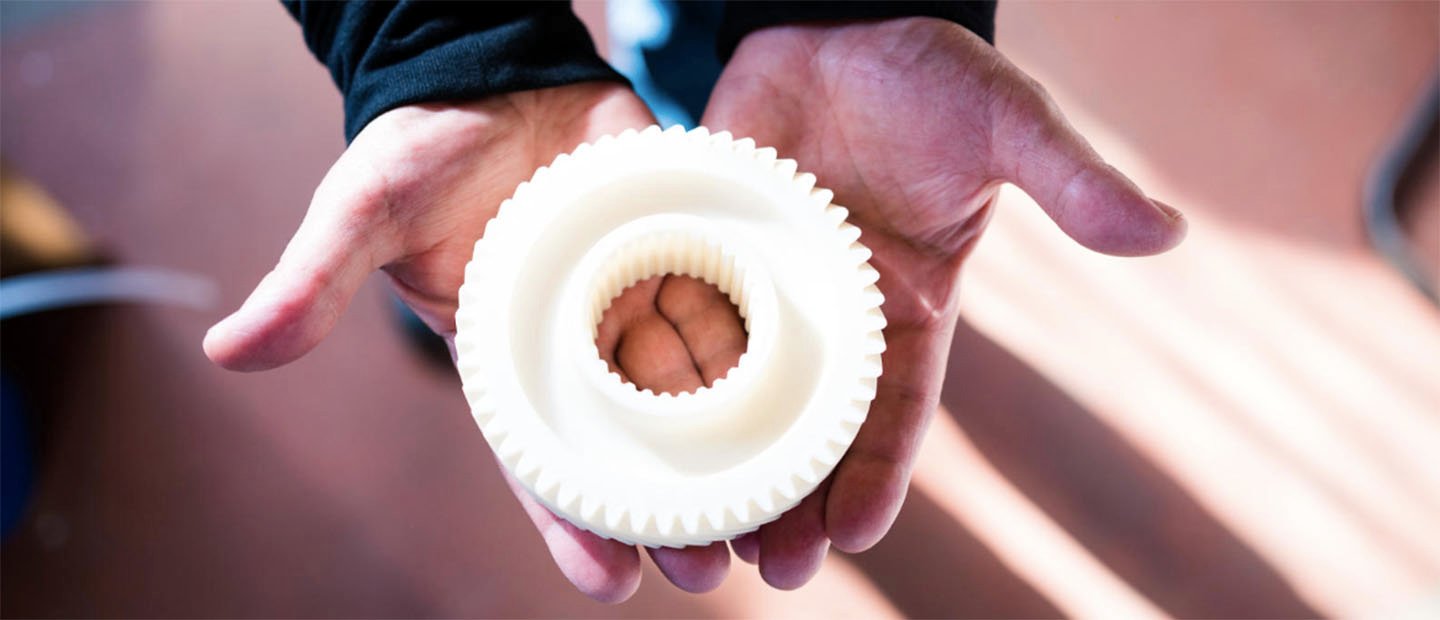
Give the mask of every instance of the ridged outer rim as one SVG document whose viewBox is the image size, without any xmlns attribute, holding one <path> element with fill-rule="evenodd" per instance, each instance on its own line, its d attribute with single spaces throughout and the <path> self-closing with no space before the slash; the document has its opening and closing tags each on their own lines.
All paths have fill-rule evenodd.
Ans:
<svg viewBox="0 0 1440 620">
<path fill-rule="evenodd" d="M 711 133 L 702 127 L 687 132 L 677 126 L 665 131 L 653 125 L 642 131 L 628 130 L 616 136 L 606 136 L 557 157 L 551 165 L 539 169 L 505 201 L 477 244 L 459 293 L 456 342 L 457 365 L 474 419 L 502 464 L 542 504 L 579 527 L 625 543 L 672 547 L 706 544 L 747 533 L 776 518 L 811 492 L 834 469 L 864 422 L 882 370 L 885 318 L 880 308 L 884 299 L 876 285 L 880 275 L 868 262 L 872 252 L 859 242 L 860 230 L 845 221 L 849 210 L 832 203 L 833 192 L 815 187 L 816 177 L 798 171 L 795 160 L 777 159 L 775 148 L 757 148 L 752 139 L 733 139 L 728 132 Z M 507 242 L 507 230 L 521 225 L 529 202 L 537 198 L 546 184 L 629 149 L 653 147 L 703 149 L 718 157 L 749 161 L 754 175 L 771 175 L 793 185 L 797 193 L 796 208 L 816 209 L 821 215 L 814 220 L 831 229 L 845 259 L 850 286 L 856 286 L 864 333 L 848 367 L 854 374 L 845 406 L 819 414 L 830 418 L 803 454 L 772 455 L 766 482 L 729 501 L 662 512 L 647 506 L 640 491 L 619 492 L 591 489 L 577 472 L 556 465 L 554 439 L 543 436 L 548 428 L 532 419 L 536 412 L 519 403 L 500 403 L 483 359 L 489 353 L 509 346 L 503 329 L 494 329 L 495 306 L 505 300 L 507 283 L 498 268 L 516 248 Z"/>
</svg>

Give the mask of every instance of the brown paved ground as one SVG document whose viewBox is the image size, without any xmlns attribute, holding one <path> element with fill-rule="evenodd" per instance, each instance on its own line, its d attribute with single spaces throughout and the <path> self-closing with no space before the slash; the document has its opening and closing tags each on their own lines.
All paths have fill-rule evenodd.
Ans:
<svg viewBox="0 0 1440 620">
<path fill-rule="evenodd" d="M 769 591 L 741 564 L 720 591 L 700 597 L 677 593 L 651 571 L 635 600 L 615 609 L 592 604 L 570 590 L 500 482 L 450 374 L 424 366 L 395 333 L 379 281 L 363 291 L 328 342 L 296 365 L 260 375 L 224 374 L 202 358 L 199 337 L 268 268 L 297 222 L 314 183 L 341 149 L 338 95 L 304 50 L 295 25 L 273 4 L 111 4 L 75 11 L 6 39 L 0 49 L 0 152 L 67 205 L 88 231 L 124 262 L 177 268 L 210 275 L 222 286 L 222 304 L 207 314 L 145 307 L 73 313 L 67 349 L 36 360 L 67 379 L 53 402 L 45 473 L 33 513 L 3 552 L 4 616 L 618 615 L 623 616 L 1023 616 L 1135 612 L 1193 616 L 1353 615 L 1434 609 L 1440 587 L 1440 458 L 1440 316 L 1366 249 L 1356 206 L 1367 166 L 1436 67 L 1440 4 L 1008 4 L 1001 10 L 1000 47 L 1047 85 L 1107 157 L 1191 217 L 1191 238 L 1173 255 L 1145 263 L 1089 256 L 1068 245 L 1019 192 L 1010 192 L 967 277 L 966 323 L 957 336 L 943 412 L 931 432 L 911 500 L 893 534 L 874 551 L 851 558 L 834 557 L 814 584 L 793 594 Z"/>
</svg>

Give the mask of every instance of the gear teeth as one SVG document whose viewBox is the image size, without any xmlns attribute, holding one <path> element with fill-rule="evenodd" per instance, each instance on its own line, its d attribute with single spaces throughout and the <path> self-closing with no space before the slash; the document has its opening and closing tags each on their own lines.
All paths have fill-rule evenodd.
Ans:
<svg viewBox="0 0 1440 620">
<path fill-rule="evenodd" d="M 849 209 L 837 205 L 833 205 L 825 211 L 824 216 L 833 228 L 839 229 L 845 222 L 849 214 Z"/>
<path fill-rule="evenodd" d="M 679 525 L 681 531 L 690 536 L 699 536 L 701 527 L 701 516 L 699 512 L 689 512 L 671 520 L 671 522 Z M 663 535 L 669 536 L 671 532 L 662 532 Z"/>
<path fill-rule="evenodd" d="M 877 378 L 865 378 L 860 381 L 857 387 L 857 390 L 852 397 L 857 401 L 863 401 L 867 409 L 869 405 L 877 395 Z"/>
<path fill-rule="evenodd" d="M 747 507 L 752 514 L 757 513 L 761 514 L 774 512 L 778 505 L 774 500 L 771 492 L 767 490 L 763 494 L 750 498 L 747 503 Z"/>
<path fill-rule="evenodd" d="M 866 287 L 861 296 L 862 303 L 867 307 L 872 308 L 880 308 L 884 301 L 884 296 L 874 284 Z"/>
<path fill-rule="evenodd" d="M 797 473 L 792 473 L 791 478 L 787 478 L 775 484 L 775 491 L 780 492 L 780 502 L 792 502 L 804 495 L 804 490 L 809 483 Z"/>
<path fill-rule="evenodd" d="M 457 356 L 468 354 L 477 349 L 477 345 L 473 341 L 468 339 L 462 342 L 458 337 L 455 341 Z M 471 393 L 467 392 L 467 396 Z"/>
<path fill-rule="evenodd" d="M 799 487 L 812 486 L 818 484 L 824 476 L 823 472 L 826 468 L 824 464 L 819 460 L 818 456 L 812 456 L 809 462 L 798 472 L 793 474 L 789 482 L 791 485 Z M 794 493 L 790 496 L 794 499 Z"/>
<path fill-rule="evenodd" d="M 866 356 L 858 371 L 861 377 L 868 378 L 877 378 L 881 375 L 882 369 L 881 356 L 877 354 L 872 354 Z"/>
<path fill-rule="evenodd" d="M 863 286 L 868 286 L 876 284 L 880 278 L 878 271 L 867 265 L 858 269 L 859 275 L 859 280 Z"/>
<path fill-rule="evenodd" d="M 844 409 L 844 414 L 840 418 L 841 423 L 840 426 L 845 430 L 837 436 L 847 442 L 850 441 L 858 430 L 864 423 L 868 416 L 868 403 L 860 403 L 852 399 L 850 407 Z"/>
<path fill-rule="evenodd" d="M 798 488 L 804 488 L 803 480 L 797 487 L 797 475 L 793 475 L 789 478 L 781 481 L 775 484 L 774 490 L 780 497 L 779 503 L 795 498 L 798 493 Z"/>
<path fill-rule="evenodd" d="M 607 506 L 606 510 L 608 527 L 617 528 L 621 522 L 626 522 L 631 531 L 652 537 L 658 530 L 655 517 L 648 512 L 638 509 L 622 510 L 614 510 L 622 516 L 614 525 L 610 525 L 608 518 L 612 510 Z"/>
<path fill-rule="evenodd" d="M 688 537 L 692 537 L 696 534 L 692 531 L 686 532 L 677 515 L 660 515 L 655 517 L 652 532 L 652 537 L 667 538 L 671 538 L 682 534 Z"/>
<path fill-rule="evenodd" d="M 580 494 L 580 514 L 582 519 L 587 522 L 593 522 L 600 513 L 603 505 L 599 498 L 594 495 Z"/>
<path fill-rule="evenodd" d="M 814 486 L 819 484 L 829 473 L 838 459 L 830 460 L 831 450 L 824 450 L 812 456 L 808 471 L 792 477 L 792 484 Z M 793 501 L 801 501 L 807 493 L 797 493 Z"/>
<path fill-rule="evenodd" d="M 727 521 L 726 516 L 726 511 L 722 508 L 716 505 L 712 505 L 702 510 L 702 517 L 712 531 L 724 531 L 732 528 L 732 522 Z"/>
<path fill-rule="evenodd" d="M 562 168 L 568 166 L 573 157 L 570 153 L 562 153 L 556 157 L 550 166 L 539 169 L 532 180 L 532 185 L 538 185 L 547 182 L 557 168 Z"/>
<path fill-rule="evenodd" d="M 869 248 L 857 241 L 852 243 L 849 249 L 849 255 L 852 262 L 857 265 L 867 264 L 873 253 Z"/>
<path fill-rule="evenodd" d="M 545 178 L 550 178 L 550 170 L 557 166 L 565 162 L 561 159 L 565 155 L 559 155 L 548 165 L 542 165 L 536 169 L 536 173 L 530 175 L 530 179 L 516 188 L 516 193 L 513 194 L 507 202 L 511 204 L 518 203 L 527 203 L 530 199 L 530 194 L 534 192 L 534 187 L 538 183 L 544 183 Z M 495 211 L 495 216 L 500 216 L 501 211 Z M 504 205 L 500 207 L 504 210 Z"/>
<path fill-rule="evenodd" d="M 834 197 L 833 191 L 826 189 L 811 189 L 810 196 L 811 205 L 821 211 L 822 213 L 830 207 L 833 201 Z"/>
<path fill-rule="evenodd" d="M 493 449 L 497 456 L 503 458 L 500 447 L 508 435 L 508 429 L 505 425 L 505 421 L 497 417 L 481 429 L 487 441 L 492 445 Z"/>
<path fill-rule="evenodd" d="M 534 489 L 536 494 L 553 504 L 558 506 L 564 503 L 559 499 L 559 490 L 561 486 L 561 479 L 551 470 L 542 468 L 538 477 L 534 484 Z"/>
<path fill-rule="evenodd" d="M 509 212 L 513 210 L 513 202 L 507 200 L 501 204 L 496 217 L 487 222 L 484 229 L 484 234 L 489 238 L 498 238 L 502 235 L 501 231 L 507 228 L 506 224 L 510 218 L 506 217 Z M 488 251 L 488 246 L 478 246 L 484 248 Z M 517 195 L 520 195 L 520 189 L 517 189 Z M 521 189 L 528 185 L 522 184 Z"/>
<path fill-rule="evenodd" d="M 478 424 L 483 425 L 489 424 L 494 418 L 496 413 L 495 409 L 491 408 L 489 409 L 474 409 L 473 414 Z"/>
<path fill-rule="evenodd" d="M 823 451 L 816 456 L 816 461 L 822 470 L 823 468 L 827 473 L 837 465 L 848 445 L 848 444 L 839 444 L 832 440 L 826 444 L 827 449 Z"/>
<path fill-rule="evenodd" d="M 887 347 L 884 339 L 878 332 L 867 335 L 861 346 L 861 350 L 868 355 L 878 355 L 883 353 Z"/>
<path fill-rule="evenodd" d="M 765 165 L 773 165 L 778 156 L 778 152 L 773 147 L 759 147 L 754 150 L 753 155 L 758 162 Z"/>
<path fill-rule="evenodd" d="M 577 512 L 584 514 L 585 511 L 581 509 L 581 494 L 578 488 L 572 483 L 566 483 L 562 482 L 555 494 L 555 503 L 562 511 L 573 513 Z"/>
<path fill-rule="evenodd" d="M 740 523 L 745 523 L 750 521 L 751 509 L 750 504 L 752 503 L 747 501 L 743 504 L 727 507 L 727 512 L 729 512 L 733 521 Z"/>
<path fill-rule="evenodd" d="M 757 148 L 756 142 L 752 139 L 747 137 L 735 141 L 732 145 L 733 150 L 740 154 L 749 154 L 754 152 Z"/>
<path fill-rule="evenodd" d="M 775 167 L 780 176 L 792 182 L 796 179 L 798 172 L 798 163 L 792 159 L 780 159 L 775 162 Z"/>
<path fill-rule="evenodd" d="M 462 390 L 476 415 L 484 415 L 486 425 L 498 407 L 494 398 L 486 388 L 482 380 L 477 377 L 473 377 L 468 380 L 462 381 Z M 477 348 L 472 343 L 466 343 L 469 348 Z M 457 344 L 457 351 L 460 349 Z"/>
<path fill-rule="evenodd" d="M 878 306 L 874 306 L 867 312 L 863 326 L 868 330 L 877 334 L 888 325 L 888 321 L 880 310 Z M 883 336 L 880 336 L 882 343 L 882 351 L 884 346 L 883 340 Z"/>
<path fill-rule="evenodd" d="M 519 459 L 524 449 L 522 442 L 516 440 L 513 434 L 508 431 L 504 431 L 500 436 L 498 440 L 491 440 L 492 445 L 499 444 L 494 450 L 501 461 L 505 463 L 507 467 L 513 471 L 516 467 Z"/>
<path fill-rule="evenodd" d="M 857 227 L 846 223 L 842 223 L 839 228 L 839 237 L 843 242 L 847 248 L 858 241 L 861 235 L 861 230 Z"/>
<path fill-rule="evenodd" d="M 794 176 L 794 183 L 799 191 L 814 196 L 814 187 L 817 181 L 815 175 L 810 173 L 799 173 Z"/>
<path fill-rule="evenodd" d="M 791 503 L 791 498 L 794 495 L 788 496 L 784 495 L 779 488 L 772 487 L 769 493 L 765 498 L 768 502 L 769 506 L 766 510 L 768 512 L 779 512 L 786 506 Z"/>
<path fill-rule="evenodd" d="M 535 488 L 541 473 L 541 464 L 529 453 L 521 452 L 518 457 L 513 472 L 516 478 L 529 487 Z"/>
<path fill-rule="evenodd" d="M 514 209 L 514 204 L 518 201 L 523 202 L 526 197 L 532 192 L 533 186 L 533 179 L 544 171 L 548 171 L 550 167 L 542 167 L 537 169 L 535 175 L 532 175 L 532 180 L 523 182 L 518 185 L 512 197 L 503 201 L 497 211 L 497 217 L 486 225 L 492 224 L 497 220 L 501 219 L 501 216 Z"/>
</svg>

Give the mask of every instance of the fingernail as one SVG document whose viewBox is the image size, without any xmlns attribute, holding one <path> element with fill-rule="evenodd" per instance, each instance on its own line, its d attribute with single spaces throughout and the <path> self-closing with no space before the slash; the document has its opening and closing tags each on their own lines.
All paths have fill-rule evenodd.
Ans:
<svg viewBox="0 0 1440 620">
<path fill-rule="evenodd" d="M 1181 211 L 1158 200 L 1151 199 L 1152 204 L 1159 210 L 1166 214 L 1171 220 L 1180 220 L 1184 218 L 1184 215 Z"/>
</svg>

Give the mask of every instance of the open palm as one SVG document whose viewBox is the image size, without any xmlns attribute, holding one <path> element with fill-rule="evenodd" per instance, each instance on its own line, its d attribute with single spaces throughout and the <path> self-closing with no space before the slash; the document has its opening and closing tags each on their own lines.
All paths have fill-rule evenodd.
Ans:
<svg viewBox="0 0 1440 620">
<path fill-rule="evenodd" d="M 383 268 L 406 303 L 437 333 L 453 338 L 457 293 L 474 246 L 502 202 L 540 166 L 548 164 L 555 156 L 603 135 L 653 123 L 649 110 L 626 88 L 612 84 L 582 84 L 496 96 L 468 104 L 432 104 L 405 106 L 382 114 L 365 127 L 317 187 L 306 215 L 273 270 L 267 274 L 241 308 L 211 329 L 205 340 L 206 353 L 220 365 L 235 370 L 263 370 L 288 363 L 307 353 L 325 337 L 367 276 Z"/>
<path fill-rule="evenodd" d="M 733 543 L 740 557 L 759 563 L 763 577 L 775 587 L 798 587 L 813 575 L 831 542 L 843 551 L 858 552 L 876 543 L 893 523 L 905 495 L 916 451 L 938 399 L 957 311 L 956 287 L 960 267 L 984 228 L 999 184 L 1012 181 L 1030 194 L 1071 238 L 1092 249 L 1114 255 L 1148 255 L 1178 244 L 1186 229 L 1178 212 L 1148 198 L 1116 170 L 1106 165 L 1067 123 L 1041 88 L 981 39 L 951 22 L 928 18 L 907 18 L 879 22 L 771 27 L 744 38 L 714 90 L 702 123 L 776 147 L 782 156 L 796 159 L 849 209 L 881 277 L 888 349 L 869 420 L 827 483 L 781 519 Z"/>
<path fill-rule="evenodd" d="M 385 113 L 368 124 L 320 182 L 306 216 L 273 270 L 267 274 L 241 308 L 212 328 L 205 339 L 205 351 L 218 364 L 234 370 L 263 370 L 289 363 L 311 350 L 327 335 L 366 278 L 378 269 L 387 273 L 401 298 L 434 330 L 453 344 L 457 293 L 474 246 L 502 202 L 539 167 L 586 141 L 654 123 L 649 110 L 627 89 L 619 85 L 590 83 L 496 96 L 472 103 L 405 106 Z M 743 329 L 728 321 L 728 301 L 693 280 L 674 278 L 636 288 L 649 297 L 626 296 L 643 304 L 620 304 L 601 344 L 606 358 L 622 363 L 632 379 L 663 389 L 688 390 L 723 373 L 743 349 Z M 624 600 L 637 588 L 640 574 L 638 549 L 578 529 L 546 510 L 511 479 L 509 483 L 563 572 L 583 592 L 602 601 Z M 724 575 L 730 553 L 722 543 L 708 547 L 650 552 L 658 565 L 680 586 L 692 590 L 712 589 Z M 709 359 L 710 376 L 698 377 L 691 359 Z M 695 352 L 677 334 L 687 334 Z"/>
</svg>

